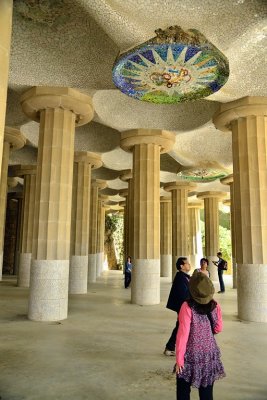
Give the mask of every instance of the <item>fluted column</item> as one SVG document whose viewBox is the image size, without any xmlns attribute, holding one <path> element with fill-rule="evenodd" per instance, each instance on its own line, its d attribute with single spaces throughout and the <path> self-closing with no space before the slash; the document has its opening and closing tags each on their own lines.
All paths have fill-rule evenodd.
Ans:
<svg viewBox="0 0 267 400">
<path fill-rule="evenodd" d="M 102 180 L 97 179 L 92 181 L 91 186 L 90 209 L 90 222 L 89 231 L 88 266 L 88 283 L 92 283 L 96 282 L 97 272 L 96 267 L 97 269 L 97 245 L 98 211 L 98 196 L 99 190 L 106 188 L 106 182 Z"/>
<path fill-rule="evenodd" d="M 204 208 L 203 207 L 202 203 L 190 202 L 192 203 L 188 203 L 188 208 L 189 230 L 189 256 L 192 269 L 198 268 L 200 264 L 200 260 L 203 256 L 202 243 L 201 233 L 200 220 L 200 208 Z"/>
<path fill-rule="evenodd" d="M 178 257 L 189 257 L 188 228 L 188 193 L 193 190 L 195 187 L 194 183 L 178 181 L 176 182 L 172 182 L 164 185 L 164 190 L 171 192 L 172 196 L 172 277 L 174 277 L 177 271 L 176 266 L 176 262 Z"/>
<path fill-rule="evenodd" d="M 30 286 L 29 311 L 28 315 L 30 319 L 38 321 L 46 321 L 61 320 L 67 318 L 68 300 L 69 267 L 71 216 L 72 190 L 75 125 L 82 125 L 90 121 L 93 116 L 93 109 L 90 97 L 73 89 L 56 87 L 34 87 L 25 93 L 21 98 L 22 109 L 28 117 L 40 122 L 36 185 L 36 194 L 34 216 L 34 234 Z"/>
<path fill-rule="evenodd" d="M 161 277 L 166 277 L 172 279 L 172 233 L 171 202 L 171 198 L 162 196 L 160 198 L 160 255 Z"/>
<path fill-rule="evenodd" d="M 230 195 L 231 201 L 229 202 L 231 219 L 231 238 L 232 258 L 232 268 L 233 284 L 233 288 L 237 288 L 237 275 L 236 254 L 236 247 L 235 243 L 236 239 L 235 228 L 235 213 L 234 208 L 235 204 L 234 199 L 233 178 L 233 174 L 232 174 L 220 180 L 222 184 L 229 185 L 230 189 Z"/>
<path fill-rule="evenodd" d="M 25 137 L 21 134 L 19 130 L 9 127 L 5 127 L 4 140 L 2 158 L 1 168 L 0 191 L 0 280 L 2 280 L 3 254 L 4 239 L 5 225 L 6 209 L 7 187 L 8 165 L 9 161 L 10 151 L 20 149 L 25 145 L 26 141 Z M 2 16 L 0 20 L 1 21 Z"/>
<path fill-rule="evenodd" d="M 238 306 L 239 319 L 260 322 L 267 322 L 267 246 L 267 214 L 266 210 L 267 196 L 267 97 L 246 97 L 229 103 L 221 104 L 220 108 L 214 117 L 214 123 L 217 128 L 224 131 L 232 131 L 233 170 L 234 190 L 234 201 L 236 242 L 237 282 Z"/>
<path fill-rule="evenodd" d="M 125 261 L 128 256 L 130 256 L 134 258 L 134 226 L 134 222 L 133 220 L 134 216 L 133 212 L 131 212 L 132 208 L 134 195 L 133 190 L 133 175 L 131 170 L 126 170 L 120 175 L 120 179 L 125 182 L 128 182 L 128 195 L 126 200 L 128 204 L 127 203 L 128 218 L 127 216 L 128 226 L 128 233 L 127 237 L 128 249 L 127 254 L 125 254 Z"/>
<path fill-rule="evenodd" d="M 134 263 L 132 278 L 131 301 L 136 304 L 145 305 L 158 304 L 160 301 L 160 179 L 159 175 L 160 171 L 160 153 L 168 152 L 172 148 L 175 138 L 174 134 L 166 131 L 137 129 L 131 131 L 123 132 L 121 136 L 121 147 L 127 151 L 133 151 L 133 195 L 132 210 L 134 221 L 134 236 L 133 245 Z"/>
<path fill-rule="evenodd" d="M 90 204 L 91 182 L 91 170 L 101 167 L 102 163 L 100 156 L 94 153 L 81 151 L 75 152 L 74 161 L 72 195 L 72 212 L 71 231 L 70 260 L 69 283 L 69 294 L 82 294 L 87 293 L 88 265 L 89 226 L 90 224 Z"/>
<path fill-rule="evenodd" d="M 0 178 L 1 176 L 1 163 L 3 151 L 4 136 L 5 126 L 6 104 L 7 95 L 8 79 L 9 66 L 10 44 L 11 40 L 12 20 L 13 0 L 1 0 L 0 3 L 0 68 Z M 0 257 L 0 261 L 1 271 L 2 271 L 2 263 Z"/>
<path fill-rule="evenodd" d="M 124 213 L 124 261 L 126 261 L 128 255 L 130 255 L 129 250 L 129 206 L 128 189 L 123 189 L 119 191 L 119 194 L 120 196 L 125 198 Z"/>
<path fill-rule="evenodd" d="M 36 165 L 15 165 L 10 168 L 10 173 L 15 176 L 19 176 L 24 177 L 23 199 L 22 212 L 22 234 L 21 249 L 19 259 L 19 264 L 17 285 L 20 287 L 30 287 L 30 274 L 32 255 L 33 230 L 34 220 L 35 195 L 36 187 Z"/>
<path fill-rule="evenodd" d="M 213 263 L 213 261 L 218 261 L 217 253 L 218 253 L 220 247 L 219 244 L 219 201 L 226 197 L 226 193 L 222 192 L 208 191 L 206 192 L 200 192 L 197 196 L 198 199 L 204 200 L 204 207 L 205 229 L 205 253 L 206 257 L 209 261 L 209 266 L 208 268 L 210 272 L 210 278 L 215 281 L 218 280 L 218 276 L 217 267 Z"/>
<path fill-rule="evenodd" d="M 106 200 L 108 200 L 108 196 L 100 194 L 98 196 L 98 209 L 97 228 L 97 232 L 96 263 L 96 275 L 97 277 L 101 276 L 102 272 L 103 272 L 104 252 L 104 244 L 105 222 L 105 209 L 104 205 Z"/>
</svg>

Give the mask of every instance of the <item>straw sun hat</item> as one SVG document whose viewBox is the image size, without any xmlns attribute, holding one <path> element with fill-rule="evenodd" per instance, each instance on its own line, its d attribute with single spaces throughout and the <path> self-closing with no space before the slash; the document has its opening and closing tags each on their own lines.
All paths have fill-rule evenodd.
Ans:
<svg viewBox="0 0 267 400">
<path fill-rule="evenodd" d="M 202 304 L 207 304 L 212 300 L 215 290 L 212 282 L 205 274 L 201 272 L 195 271 L 190 279 L 189 284 L 189 289 L 191 296 L 197 303 Z"/>
</svg>

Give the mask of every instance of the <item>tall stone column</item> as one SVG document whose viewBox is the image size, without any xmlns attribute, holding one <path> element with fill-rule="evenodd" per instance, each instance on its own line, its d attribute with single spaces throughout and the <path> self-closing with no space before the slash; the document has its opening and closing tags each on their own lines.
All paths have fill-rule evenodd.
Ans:
<svg viewBox="0 0 267 400">
<path fill-rule="evenodd" d="M 266 210 L 267 196 L 267 97 L 246 97 L 229 103 L 221 104 L 220 108 L 214 117 L 214 123 L 217 128 L 223 131 L 232 131 L 233 170 L 234 190 L 234 199 L 237 275 L 238 315 L 243 320 L 262 322 L 267 322 L 267 246 L 267 214 Z"/>
<path fill-rule="evenodd" d="M 0 253 L 0 280 L 2 280 L 3 254 L 4 239 L 5 225 L 6 207 L 7 191 L 7 187 L 8 165 L 9 161 L 10 151 L 19 149 L 23 147 L 26 142 L 26 138 L 21 134 L 19 130 L 9 127 L 5 127 L 4 141 L 3 148 L 1 168 L 0 191 Z M 0 19 L 1 22 L 1 16 Z"/>
<path fill-rule="evenodd" d="M 0 161 L 2 160 L 3 148 L 5 126 L 6 104 L 7 94 L 8 80 L 9 64 L 10 46 L 11 38 L 12 22 L 13 0 L 2 0 L 0 3 L 0 61 L 1 59 L 0 66 Z M 1 161 L 0 163 L 0 178 L 1 176 Z M 2 270 L 2 262 L 1 264 L 1 272 Z"/>
<path fill-rule="evenodd" d="M 188 208 L 189 230 L 189 256 L 192 269 L 199 268 L 200 260 L 203 256 L 202 243 L 201 233 L 200 220 L 200 209 L 203 208 L 202 203 L 190 202 L 192 203 L 188 203 Z"/>
<path fill-rule="evenodd" d="M 105 208 L 104 203 L 108 200 L 108 196 L 100 194 L 98 196 L 98 208 L 97 229 L 97 245 L 96 252 L 97 250 L 96 263 L 96 275 L 97 277 L 101 276 L 102 272 L 103 272 L 104 252 L 104 245 L 105 223 Z"/>
<path fill-rule="evenodd" d="M 90 204 L 91 182 L 91 170 L 102 166 L 102 162 L 99 155 L 91 152 L 79 151 L 81 152 L 75 152 L 74 161 L 72 195 L 72 212 L 71 231 L 70 260 L 69 283 L 69 294 L 82 294 L 87 293 L 88 263 L 89 228 L 90 224 Z"/>
<path fill-rule="evenodd" d="M 133 218 L 134 216 L 132 211 L 131 213 L 133 201 L 134 192 L 133 194 L 133 175 L 131 170 L 126 170 L 120 175 L 120 179 L 125 182 L 128 182 L 128 195 L 126 199 L 127 205 L 127 210 L 128 214 L 127 219 L 128 224 L 127 241 L 128 246 L 127 253 L 126 255 L 125 253 L 125 262 L 127 258 L 129 256 L 130 256 L 134 259 L 134 243 L 133 245 L 134 237 L 134 223 Z"/>
<path fill-rule="evenodd" d="M 218 260 L 217 254 L 219 250 L 219 201 L 226 197 L 226 193 L 222 192 L 210 191 L 205 192 L 200 192 L 197 196 L 198 199 L 204 200 L 204 207 L 205 229 L 205 251 L 206 257 L 209 261 L 209 266 L 208 268 L 210 272 L 210 279 L 214 281 L 218 280 L 218 274 L 217 267 L 212 262 Z"/>
<path fill-rule="evenodd" d="M 230 189 L 230 195 L 231 201 L 229 202 L 231 219 L 231 238 L 232 258 L 232 266 L 233 284 L 233 288 L 237 288 L 237 275 L 236 254 L 236 247 L 235 243 L 236 239 L 235 228 L 235 222 L 234 199 L 233 178 L 233 174 L 231 174 L 220 180 L 222 184 L 229 185 Z"/>
<path fill-rule="evenodd" d="M 92 181 L 91 186 L 90 209 L 90 222 L 89 231 L 88 266 L 88 283 L 92 283 L 96 282 L 97 272 L 96 267 L 97 269 L 97 235 L 98 213 L 98 196 L 99 190 L 106 188 L 106 182 L 102 180 L 97 179 Z"/>
<path fill-rule="evenodd" d="M 160 198 L 160 255 L 161 277 L 166 277 L 172 279 L 172 229 L 171 206 L 171 198 L 162 196 Z"/>
<path fill-rule="evenodd" d="M 68 300 L 69 266 L 71 217 L 72 190 L 75 125 L 82 125 L 90 121 L 93 116 L 93 109 L 90 97 L 70 88 L 34 87 L 22 95 L 21 100 L 22 108 L 26 115 L 32 119 L 40 122 L 36 185 L 36 194 L 34 216 L 34 233 L 30 285 L 29 310 L 28 316 L 30 320 L 43 321 L 61 320 L 67 318 Z"/>
<path fill-rule="evenodd" d="M 164 185 L 164 190 L 171 192 L 172 196 L 172 277 L 174 277 L 177 271 L 176 266 L 176 262 L 178 257 L 189 257 L 188 228 L 188 193 L 196 187 L 193 183 L 189 182 L 176 181 Z"/>
<path fill-rule="evenodd" d="M 20 165 L 18 166 L 12 166 L 10 169 L 11 174 L 15 176 L 19 176 L 24 177 L 23 199 L 22 212 L 22 237 L 20 254 L 19 259 L 19 264 L 17 285 L 20 287 L 30 287 L 30 273 L 32 257 L 33 228 L 34 220 L 35 195 L 36 187 L 36 165 Z"/>
<path fill-rule="evenodd" d="M 130 253 L 129 252 L 129 206 L 128 189 L 123 189 L 119 191 L 119 194 L 120 196 L 125 198 L 124 213 L 124 262 L 125 262 L 127 257 Z"/>
<path fill-rule="evenodd" d="M 137 129 L 121 133 L 121 147 L 127 151 L 133 151 L 133 195 L 132 210 L 134 221 L 134 229 L 133 252 L 134 258 L 132 278 L 131 301 L 136 304 L 143 305 L 159 304 L 160 300 L 160 175 L 160 153 L 168 152 L 173 146 L 175 139 L 175 134 L 166 131 L 154 130 Z"/>
</svg>

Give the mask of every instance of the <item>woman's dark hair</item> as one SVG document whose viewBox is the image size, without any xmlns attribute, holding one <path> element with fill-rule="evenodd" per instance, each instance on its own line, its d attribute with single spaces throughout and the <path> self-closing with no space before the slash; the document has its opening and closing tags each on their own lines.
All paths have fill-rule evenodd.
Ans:
<svg viewBox="0 0 267 400">
<path fill-rule="evenodd" d="M 216 301 L 212 299 L 208 304 L 201 304 L 197 303 L 190 295 L 190 297 L 187 301 L 188 304 L 190 308 L 193 308 L 198 314 L 205 315 L 210 314 L 216 307 L 217 303 Z"/>
<path fill-rule="evenodd" d="M 201 258 L 200 261 L 200 265 L 204 264 L 203 263 L 203 262 L 207 262 L 207 265 L 209 265 L 209 262 L 207 258 Z"/>
<path fill-rule="evenodd" d="M 131 257 L 129 256 L 127 256 L 127 262 L 129 258 L 131 263 Z"/>
<path fill-rule="evenodd" d="M 176 266 L 177 270 L 181 270 L 181 266 L 184 265 L 185 261 L 187 261 L 187 257 L 179 257 L 176 262 Z"/>
</svg>

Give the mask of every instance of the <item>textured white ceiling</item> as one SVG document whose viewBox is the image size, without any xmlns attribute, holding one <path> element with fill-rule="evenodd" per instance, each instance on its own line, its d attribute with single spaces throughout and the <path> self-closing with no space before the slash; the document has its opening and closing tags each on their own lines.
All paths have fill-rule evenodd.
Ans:
<svg viewBox="0 0 267 400">
<path fill-rule="evenodd" d="M 65 7 L 59 10 L 57 4 L 62 2 L 54 2 L 54 7 L 60 18 L 54 18 L 53 10 L 46 15 L 38 11 L 38 7 L 33 11 L 26 5 L 33 2 L 26 0 L 15 0 L 14 7 L 12 41 L 6 123 L 12 126 L 19 126 L 27 139 L 27 147 L 11 154 L 10 164 L 23 163 L 27 164 L 36 162 L 39 124 L 26 119 L 21 110 L 19 100 L 21 94 L 30 87 L 36 85 L 66 86 L 76 88 L 92 96 L 95 113 L 93 122 L 76 129 L 75 150 L 93 151 L 102 155 L 103 168 L 93 172 L 94 176 L 108 181 L 108 189 L 118 190 L 128 186 L 118 178 L 115 173 L 132 167 L 132 155 L 120 149 L 120 132 L 135 128 L 149 128 L 171 130 L 176 134 L 175 146 L 169 153 L 161 156 L 161 171 L 160 180 L 165 183 L 176 179 L 176 173 L 184 168 L 193 167 L 199 168 L 206 167 L 218 168 L 230 172 L 232 168 L 231 135 L 216 130 L 212 123 L 212 117 L 221 102 L 226 102 L 249 95 L 267 95 L 266 67 L 267 29 L 267 3 L 263 0 L 180 0 L 64 0 Z M 230 76 L 226 84 L 221 90 L 205 99 L 184 104 L 172 105 L 160 105 L 145 103 L 128 97 L 117 90 L 112 82 L 112 66 L 119 51 L 124 51 L 153 37 L 155 29 L 160 28 L 164 29 L 171 25 L 179 25 L 184 29 L 196 28 L 201 32 L 229 58 Z M 221 190 L 228 191 L 228 187 L 216 182 L 198 185 L 198 190 Z"/>
</svg>

